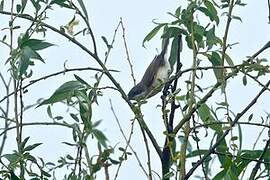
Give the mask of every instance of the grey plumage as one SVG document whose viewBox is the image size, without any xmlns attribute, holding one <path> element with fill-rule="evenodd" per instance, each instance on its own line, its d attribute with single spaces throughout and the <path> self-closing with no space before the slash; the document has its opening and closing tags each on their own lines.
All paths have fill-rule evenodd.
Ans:
<svg viewBox="0 0 270 180">
<path fill-rule="evenodd" d="M 165 56 L 168 48 L 169 40 L 170 39 L 166 38 L 162 49 L 161 53 L 155 57 L 147 68 L 140 82 L 131 89 L 128 94 L 128 98 L 131 100 L 145 98 L 145 97 L 149 98 L 157 94 L 162 88 L 162 86 L 160 86 L 161 82 L 164 82 L 169 76 L 171 68 L 169 63 Z"/>
</svg>

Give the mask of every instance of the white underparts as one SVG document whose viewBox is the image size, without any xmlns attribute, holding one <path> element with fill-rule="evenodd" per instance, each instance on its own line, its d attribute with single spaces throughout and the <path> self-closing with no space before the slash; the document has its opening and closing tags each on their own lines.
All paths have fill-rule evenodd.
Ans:
<svg viewBox="0 0 270 180">
<path fill-rule="evenodd" d="M 164 59 L 165 57 L 165 65 L 161 66 L 157 72 L 153 85 L 153 87 L 155 87 L 159 85 L 160 85 L 161 82 L 163 82 L 167 81 L 171 72 L 171 68 L 169 63 L 165 55 Z"/>
</svg>

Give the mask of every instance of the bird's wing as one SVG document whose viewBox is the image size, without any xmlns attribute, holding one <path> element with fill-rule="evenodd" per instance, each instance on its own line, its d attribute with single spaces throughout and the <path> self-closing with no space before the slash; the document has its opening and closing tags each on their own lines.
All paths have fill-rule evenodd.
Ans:
<svg viewBox="0 0 270 180">
<path fill-rule="evenodd" d="M 159 68 L 161 61 L 159 54 L 158 56 L 155 56 L 155 57 L 146 70 L 141 81 L 141 82 L 145 82 L 143 83 L 148 87 L 150 87 L 153 83 L 154 80 L 157 73 L 157 69 Z"/>
</svg>

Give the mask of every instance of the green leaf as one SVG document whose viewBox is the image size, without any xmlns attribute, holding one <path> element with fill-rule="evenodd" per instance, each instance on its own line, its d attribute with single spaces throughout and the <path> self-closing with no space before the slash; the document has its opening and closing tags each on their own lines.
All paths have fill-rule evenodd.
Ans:
<svg viewBox="0 0 270 180">
<path fill-rule="evenodd" d="M 228 169 L 230 166 L 232 162 L 232 158 L 229 156 L 219 155 L 218 153 L 218 158 L 221 164 L 221 168 L 222 167 L 226 169 Z M 218 152 L 226 154 L 228 153 L 228 147 L 225 139 L 223 138 L 221 142 L 216 149 Z M 218 133 L 216 139 L 217 141 L 222 137 L 223 133 Z"/>
<path fill-rule="evenodd" d="M 5 157 L 10 163 L 11 164 L 17 164 L 15 163 L 19 162 L 20 157 L 15 153 L 11 154 L 6 154 L 2 156 Z"/>
<path fill-rule="evenodd" d="M 43 143 L 35 143 L 37 144 L 30 145 L 25 148 L 24 147 L 24 151 L 30 151 L 34 149 Z"/>
<path fill-rule="evenodd" d="M 26 144 L 30 137 L 26 137 L 20 144 L 19 146 L 21 151 L 22 149 L 22 152 Z"/>
<path fill-rule="evenodd" d="M 97 129 L 93 129 L 92 133 L 96 138 L 101 145 L 106 148 L 107 148 L 107 142 L 106 144 L 107 139 L 103 132 Z"/>
<path fill-rule="evenodd" d="M 185 30 L 177 26 L 173 26 L 166 28 L 166 29 L 162 36 L 160 37 L 164 38 L 168 38 L 175 37 L 175 38 L 179 36 L 181 34 L 188 35 L 188 32 Z"/>
<path fill-rule="evenodd" d="M 225 59 L 229 66 L 234 66 L 234 65 L 233 61 L 227 53 L 224 54 Z"/>
<path fill-rule="evenodd" d="M 61 116 L 57 116 L 52 119 L 56 120 L 62 120 L 64 118 Z"/>
<path fill-rule="evenodd" d="M 205 0 L 204 3 L 204 4 L 209 12 L 209 14 L 205 14 L 210 18 L 211 21 L 216 21 L 217 24 L 219 24 L 219 19 L 217 15 L 217 11 L 213 4 L 209 1 L 207 0 Z"/>
<path fill-rule="evenodd" d="M 200 149 L 202 150 L 195 150 L 187 154 L 187 158 L 195 157 L 198 156 L 206 154 L 210 151 L 208 150 L 204 150 Z"/>
<path fill-rule="evenodd" d="M 50 98 L 45 100 L 38 105 L 37 107 L 47 104 L 53 104 L 57 102 L 59 102 L 70 98 L 75 95 L 75 90 L 77 90 L 85 88 L 85 86 L 78 81 L 69 81 L 60 86 L 53 94 Z"/>
<path fill-rule="evenodd" d="M 223 170 L 219 172 L 213 179 L 214 180 L 223 180 L 226 173 L 226 170 Z"/>
<path fill-rule="evenodd" d="M 35 10 L 38 11 L 41 9 L 41 4 L 40 6 L 39 1 L 31 0 L 29 1 L 31 1 L 33 6 L 34 6 Z"/>
<path fill-rule="evenodd" d="M 70 113 L 70 116 L 77 122 L 79 122 L 79 119 L 76 114 Z"/>
<path fill-rule="evenodd" d="M 111 44 L 110 46 L 105 36 L 101 36 L 102 40 L 103 40 L 107 47 L 108 48 L 112 48 Z"/>
<path fill-rule="evenodd" d="M 79 104 L 79 108 L 80 116 L 85 126 L 86 130 L 91 130 L 92 128 L 91 122 L 92 114 L 92 110 L 91 106 L 88 106 L 87 103 L 84 103 L 80 101 Z"/>
<path fill-rule="evenodd" d="M 87 82 L 77 75 L 75 73 L 74 76 L 80 83 L 84 84 L 88 87 L 91 87 Z"/>
<path fill-rule="evenodd" d="M 26 6 L 27 2 L 27 0 L 21 0 L 21 4 L 22 10 L 21 8 L 21 12 L 22 14 Z"/>
<path fill-rule="evenodd" d="M 205 31 L 204 27 L 195 23 L 194 24 L 194 37 L 196 42 L 197 40 L 198 45 L 203 48 L 204 46 L 202 39 L 203 40 L 204 33 L 205 35 Z"/>
<path fill-rule="evenodd" d="M 79 5 L 80 5 L 87 20 L 89 19 L 88 16 L 87 11 L 83 2 L 83 0 L 78 0 Z"/>
<path fill-rule="evenodd" d="M 175 62 L 177 61 L 178 53 L 178 45 L 179 45 L 178 41 L 178 37 L 177 37 L 175 38 L 174 38 L 172 42 L 170 54 L 169 58 L 169 62 L 171 67 L 174 67 Z"/>
<path fill-rule="evenodd" d="M 247 84 L 247 79 L 246 75 L 244 75 L 242 81 L 243 81 L 243 85 L 246 86 Z"/>
<path fill-rule="evenodd" d="M 19 13 L 20 12 L 22 8 L 20 4 L 17 4 L 16 7 L 16 12 Z"/>
<path fill-rule="evenodd" d="M 47 112 L 48 116 L 52 119 L 53 118 L 51 110 L 50 105 L 48 105 L 47 110 Z"/>
<path fill-rule="evenodd" d="M 30 47 L 26 46 L 21 50 L 21 53 L 19 57 L 19 63 L 18 67 L 19 71 L 19 75 L 22 75 L 28 73 L 26 72 L 29 66 L 29 65 L 33 65 L 33 62 L 29 60 L 31 59 L 29 58 L 35 57 L 35 53 L 34 52 Z"/>
<path fill-rule="evenodd" d="M 206 104 L 203 104 L 199 107 L 198 112 L 199 116 L 205 125 L 206 124 L 217 123 L 220 122 L 213 117 L 215 116 L 212 116 L 209 108 Z M 214 125 L 209 125 L 209 127 L 218 133 L 221 133 L 222 132 L 222 128 L 221 124 L 212 124 Z"/>
<path fill-rule="evenodd" d="M 216 52 L 211 52 L 213 53 L 209 56 L 208 57 L 208 58 L 214 67 L 217 66 L 221 66 L 221 59 L 220 55 Z M 216 78 L 218 82 L 219 81 L 222 81 L 223 79 L 223 70 L 221 69 L 216 69 L 214 68 L 213 70 Z"/>
<path fill-rule="evenodd" d="M 29 46 L 32 50 L 36 51 L 44 49 L 54 45 L 54 44 L 49 43 L 44 41 L 45 40 L 33 39 L 29 39 L 25 41 L 21 44 L 21 47 Z"/>
<path fill-rule="evenodd" d="M 238 16 L 233 16 L 232 14 L 231 18 L 233 19 L 240 20 L 238 21 L 242 22 L 242 19 Z"/>
<path fill-rule="evenodd" d="M 157 26 L 151 31 L 147 34 L 143 41 L 142 46 L 145 47 L 144 44 L 146 41 L 150 41 L 159 31 L 165 24 L 160 24 Z"/>
<path fill-rule="evenodd" d="M 0 3 L 0 11 L 3 11 L 4 9 L 4 0 L 2 0 Z"/>
<path fill-rule="evenodd" d="M 212 48 L 214 44 L 215 45 L 218 44 L 222 44 L 222 40 L 215 35 L 215 26 L 214 26 L 208 31 L 206 31 L 206 42 L 208 46 L 208 50 Z"/>
<path fill-rule="evenodd" d="M 10 179 L 11 180 L 20 180 L 20 178 L 19 178 L 15 175 L 13 171 L 9 173 L 11 174 Z"/>
<path fill-rule="evenodd" d="M 51 177 L 51 175 L 47 172 L 43 170 L 41 170 L 42 174 L 43 175 L 47 177 Z"/>
</svg>

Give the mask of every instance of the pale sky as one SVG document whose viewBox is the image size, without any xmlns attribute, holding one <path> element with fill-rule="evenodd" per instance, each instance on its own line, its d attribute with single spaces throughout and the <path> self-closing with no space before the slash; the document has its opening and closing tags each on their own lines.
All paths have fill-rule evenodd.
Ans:
<svg viewBox="0 0 270 180">
<path fill-rule="evenodd" d="M 167 0 L 169 1 L 153 0 L 144 1 L 140 0 L 127 2 L 123 0 L 106 1 L 100 0 L 98 1 L 87 1 L 86 5 L 88 10 L 91 24 L 98 43 L 99 54 L 104 58 L 105 46 L 100 36 L 105 36 L 110 41 L 121 16 L 123 18 L 130 57 L 134 65 L 135 77 L 138 82 L 147 66 L 157 53 L 156 49 L 160 50 L 161 43 L 160 39 L 156 38 L 146 44 L 146 48 L 142 48 L 142 42 L 147 33 L 154 27 L 153 19 L 161 23 L 172 19 L 166 12 L 174 12 L 179 5 L 184 5 L 186 1 Z M 234 14 L 241 17 L 243 22 L 233 20 L 229 34 L 228 43 L 240 43 L 228 51 L 236 64 L 242 62 L 246 56 L 252 55 L 270 39 L 268 16 L 267 1 L 255 1 L 247 0 L 247 6 L 235 9 Z M 88 55 L 65 39 L 49 31 L 45 40 L 58 45 L 45 50 L 41 54 L 46 60 L 46 64 L 38 63 L 33 69 L 34 73 L 33 79 L 55 72 L 63 70 L 63 64 L 67 59 L 67 67 L 71 67 L 99 66 Z M 99 100 L 99 106 L 94 106 L 93 121 L 103 120 L 99 128 L 108 136 L 110 146 L 124 147 L 125 144 L 109 106 L 109 99 L 112 99 L 115 111 L 127 136 L 129 132 L 133 114 L 117 92 L 107 89 Z M 30 143 L 44 142 L 44 144 L 32 152 L 41 156 L 46 160 L 56 162 L 58 157 L 71 153 L 75 156 L 76 150 L 66 146 L 60 142 L 71 140 L 71 130 L 60 127 L 42 127 L 34 126 L 25 128 L 24 137 L 31 136 Z M 108 68 L 120 70 L 122 72 L 113 74 L 127 93 L 133 84 L 127 62 L 124 46 L 122 40 L 121 31 L 119 31 L 108 62 Z M 242 86 L 240 78 L 233 78 L 228 87 L 228 96 L 235 113 L 242 109 L 244 105 L 254 97 L 261 87 L 249 80 L 247 87 Z M 64 76 L 58 76 L 41 82 L 31 87 L 25 97 L 25 102 L 31 104 L 41 97 L 47 98 L 63 83 L 73 79 L 73 73 L 69 73 Z M 144 118 L 161 146 L 165 137 L 161 134 L 164 130 L 160 112 L 155 106 L 160 103 L 159 94 L 155 97 L 150 99 L 143 108 Z M 146 179 L 134 157 L 132 155 L 121 167 L 118 179 Z M 73 13 L 68 13 L 64 8 L 56 8 L 47 15 L 51 18 L 47 22 L 59 27 L 68 23 L 73 18 Z M 131 143 L 146 168 L 146 156 L 141 133 L 137 123 Z M 30 110 L 24 115 L 25 122 L 44 122 L 49 121 L 45 106 L 37 109 Z M 244 139 L 243 148 L 250 148 L 257 136 L 259 130 L 252 127 L 243 126 Z M 249 113 L 260 114 L 264 111 L 268 111 L 270 96 L 267 92 Z M 191 65 L 191 52 L 185 45 L 181 57 L 184 69 Z M 16 149 L 14 131 L 10 131 L 5 153 L 10 153 L 12 149 Z M 152 150 L 151 154 L 153 170 L 161 174 L 161 166 L 157 155 Z M 54 115 L 64 115 L 66 110 L 61 104 L 55 104 L 52 110 Z M 8 25 L 8 16 L 0 15 L 0 29 Z M 7 53 L 0 44 L 0 62 L 6 61 Z M 92 82 L 92 72 L 75 73 Z M 90 37 L 78 38 L 90 47 Z M 222 97 L 218 92 L 209 102 L 215 102 Z M 90 152 L 95 152 L 95 143 L 89 145 Z M 106 78 L 102 81 L 102 85 L 111 85 Z M 270 50 L 260 56 L 268 59 Z M 0 63 L 1 72 L 6 71 L 7 67 Z M 110 168 L 111 179 L 115 176 L 115 170 Z M 209 142 L 207 141 L 201 147 L 209 148 Z M 224 28 L 224 21 L 219 27 L 221 33 Z M 201 86 L 206 86 L 207 81 L 200 81 Z M 60 171 L 57 176 L 63 175 L 66 171 Z M 217 174 L 217 167 L 213 169 L 213 174 Z M 5 32 L 0 31 L 0 39 Z M 226 16 L 222 16 L 221 21 L 225 20 Z M 186 167 L 192 166 L 189 161 Z M 180 82 L 187 79 L 180 78 Z M 28 21 L 20 21 L 26 24 Z M 269 80 L 269 76 L 263 80 Z M 1 98 L 4 92 L 0 92 Z M 99 177 L 103 177 L 103 171 Z M 184 87 L 184 83 L 179 85 Z M 264 146 L 264 142 L 259 145 Z"/>
</svg>

